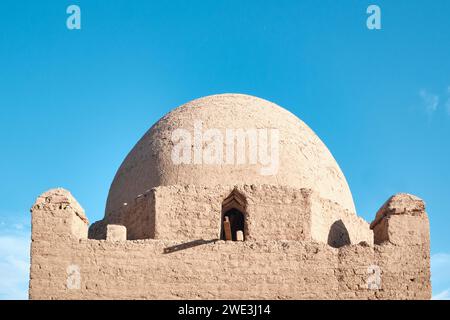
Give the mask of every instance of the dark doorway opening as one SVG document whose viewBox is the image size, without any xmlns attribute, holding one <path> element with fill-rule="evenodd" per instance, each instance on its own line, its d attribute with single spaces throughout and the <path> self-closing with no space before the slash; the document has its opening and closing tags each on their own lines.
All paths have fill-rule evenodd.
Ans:
<svg viewBox="0 0 450 320">
<path fill-rule="evenodd" d="M 328 244 L 333 247 L 335 248 L 339 248 L 343 246 L 348 245 L 351 243 L 349 233 L 342 220 L 339 220 L 334 222 L 330 228 L 328 236 Z"/>
<path fill-rule="evenodd" d="M 233 208 L 224 213 L 222 219 L 222 225 L 221 240 L 244 241 L 244 237 L 245 219 L 244 214 L 237 209 Z"/>
</svg>

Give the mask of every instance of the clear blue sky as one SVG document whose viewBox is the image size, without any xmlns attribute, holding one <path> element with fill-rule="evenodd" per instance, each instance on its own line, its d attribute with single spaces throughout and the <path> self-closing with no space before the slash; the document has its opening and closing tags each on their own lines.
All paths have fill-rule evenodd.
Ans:
<svg viewBox="0 0 450 320">
<path fill-rule="evenodd" d="M 389 196 L 399 192 L 413 193 L 425 199 L 431 223 L 431 242 L 434 261 L 434 294 L 449 297 L 450 286 L 450 203 L 450 0 L 370 1 L 355 0 L 311 1 L 238 1 L 234 0 L 198 1 L 36 1 L 2 0 L 0 6 L 0 174 L 0 275 L 0 298 L 23 297 L 27 282 L 27 252 L 29 232 L 29 209 L 40 192 L 59 186 L 69 189 L 84 207 L 91 222 L 101 219 L 109 186 L 123 158 L 149 127 L 169 110 L 192 99 L 211 94 L 231 92 L 252 94 L 272 101 L 288 109 L 307 123 L 327 145 L 339 163 L 350 185 L 359 215 L 371 222 L 377 210 Z M 71 3 L 81 6 L 82 30 L 67 30 L 66 25 L 66 9 Z M 380 5 L 382 13 L 382 30 L 368 30 L 366 8 L 372 3 Z"/>
</svg>

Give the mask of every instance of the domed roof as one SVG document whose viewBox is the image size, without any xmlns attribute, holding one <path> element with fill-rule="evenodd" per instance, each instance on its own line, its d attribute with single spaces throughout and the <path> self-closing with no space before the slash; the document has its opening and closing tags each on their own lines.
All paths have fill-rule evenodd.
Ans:
<svg viewBox="0 0 450 320">
<path fill-rule="evenodd" d="M 338 203 L 351 212 L 355 212 L 352 196 L 345 178 L 334 158 L 325 145 L 307 125 L 290 112 L 268 101 L 252 96 L 237 94 L 219 94 L 194 100 L 171 111 L 150 128 L 129 153 L 117 172 L 109 192 L 106 209 L 106 214 L 116 211 L 125 203 L 132 201 L 139 195 L 156 186 L 181 185 L 215 186 L 220 185 L 262 184 L 279 185 L 301 188 L 310 188 L 319 193 L 322 197 Z M 240 144 L 237 140 L 243 136 L 245 144 Z"/>
</svg>

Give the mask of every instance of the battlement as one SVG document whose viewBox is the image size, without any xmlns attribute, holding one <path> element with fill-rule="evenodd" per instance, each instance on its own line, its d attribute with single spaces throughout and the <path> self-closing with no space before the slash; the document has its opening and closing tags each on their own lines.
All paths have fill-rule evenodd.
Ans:
<svg viewBox="0 0 450 320">
<path fill-rule="evenodd" d="M 263 238 L 263 230 L 251 237 L 252 224 L 244 242 L 219 240 L 217 229 L 213 232 L 205 228 L 205 238 L 199 233 L 191 233 L 190 237 L 126 240 L 127 228 L 122 225 L 106 224 L 105 240 L 87 239 L 87 220 L 82 208 L 69 192 L 62 189 L 55 189 L 40 195 L 32 209 L 32 259 L 30 289 L 30 299 L 238 299 L 244 297 L 250 299 L 430 299 L 431 287 L 429 280 L 429 241 L 425 236 L 428 224 L 423 201 L 410 195 L 395 195 L 379 210 L 373 223 L 375 246 L 371 240 L 355 244 L 347 243 L 339 244 L 314 240 L 311 235 L 290 239 L 273 239 L 274 232 L 267 231 L 268 239 Z M 288 214 L 306 218 L 304 208 L 311 209 L 312 191 L 286 188 L 278 205 L 270 206 L 258 200 L 270 187 L 266 186 L 252 187 L 238 187 L 239 193 L 247 196 L 245 210 L 254 215 L 260 212 L 250 206 L 260 206 L 266 217 L 283 208 L 283 203 L 297 204 Z M 204 188 L 186 187 L 188 201 L 175 200 L 163 214 L 172 214 L 162 230 L 167 230 L 185 209 L 184 219 L 190 219 L 195 215 L 201 221 L 198 212 L 190 213 L 181 203 L 196 203 L 203 208 L 199 197 L 210 193 L 198 192 Z M 177 195 L 182 187 L 170 187 L 153 191 L 145 196 L 140 196 L 136 203 Z M 402 236 L 411 235 L 406 240 L 400 241 L 397 232 Z M 230 188 L 224 188 L 220 199 L 229 192 Z M 253 225 L 261 224 L 262 220 L 255 220 Z M 292 225 L 291 234 L 299 228 Z M 345 216 L 341 216 L 340 222 L 344 225 Z M 271 220 L 276 224 L 280 215 Z M 220 217 L 220 205 L 216 208 Z M 233 282 L 228 278 L 233 273 Z M 178 233 L 167 233 L 175 237 Z M 323 203 L 316 209 L 325 207 Z M 217 220 L 215 227 L 220 228 Z M 177 228 L 187 227 L 180 224 Z M 263 228 L 272 228 L 266 224 Z M 280 230 L 276 225 L 273 230 Z"/>
</svg>

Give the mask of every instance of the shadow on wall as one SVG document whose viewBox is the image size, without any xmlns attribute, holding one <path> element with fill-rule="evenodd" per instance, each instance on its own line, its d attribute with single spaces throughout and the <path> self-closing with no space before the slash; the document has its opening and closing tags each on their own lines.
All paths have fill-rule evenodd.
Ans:
<svg viewBox="0 0 450 320">
<path fill-rule="evenodd" d="M 163 253 L 166 254 L 178 251 L 183 250 L 194 247 L 210 243 L 213 243 L 219 240 L 219 239 L 206 240 L 200 239 L 198 240 L 196 240 L 184 243 L 169 247 L 165 248 L 164 247 Z"/>
<path fill-rule="evenodd" d="M 333 246 L 331 247 L 338 248 L 347 245 L 351 244 L 349 234 L 347 229 L 342 221 L 343 220 L 336 220 L 332 225 L 329 232 L 328 237 L 328 245 Z"/>
</svg>

